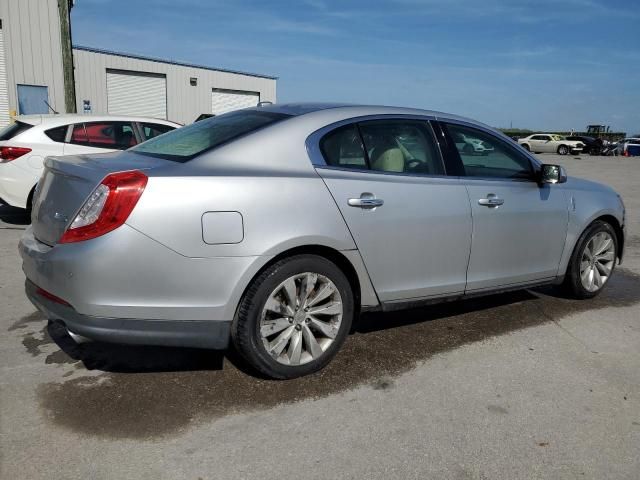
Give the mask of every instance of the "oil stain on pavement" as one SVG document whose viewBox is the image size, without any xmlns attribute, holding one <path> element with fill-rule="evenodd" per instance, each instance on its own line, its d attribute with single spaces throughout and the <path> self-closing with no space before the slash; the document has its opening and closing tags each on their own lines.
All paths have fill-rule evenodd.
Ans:
<svg viewBox="0 0 640 480">
<path fill-rule="evenodd" d="M 234 413 L 266 408 L 310 398 L 319 398 L 367 384 L 378 390 L 393 388 L 392 378 L 411 369 L 434 354 L 516 330 L 558 320 L 567 315 L 587 310 L 628 306 L 640 302 L 640 276 L 619 269 L 606 290 L 597 298 L 587 301 L 568 300 L 554 296 L 550 289 L 516 292 L 392 313 L 371 313 L 363 315 L 337 357 L 322 371 L 311 376 L 288 381 L 273 381 L 253 376 L 234 355 L 199 350 L 120 346 L 101 344 L 76 345 L 51 324 L 49 332 L 71 361 L 81 360 L 87 368 L 102 370 L 101 374 L 68 379 L 41 385 L 38 392 L 40 405 L 54 424 L 85 434 L 114 438 L 131 438 L 152 440 L 157 437 L 179 434 L 192 424 Z"/>
</svg>

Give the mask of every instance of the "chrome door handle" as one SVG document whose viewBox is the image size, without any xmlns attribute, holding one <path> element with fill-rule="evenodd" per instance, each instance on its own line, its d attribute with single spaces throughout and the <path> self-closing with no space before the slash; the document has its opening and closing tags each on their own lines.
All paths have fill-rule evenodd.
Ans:
<svg viewBox="0 0 640 480">
<path fill-rule="evenodd" d="M 496 207 L 504 204 L 504 199 L 502 199 L 498 197 L 494 194 L 489 194 L 488 193 L 487 198 L 483 198 L 478 200 L 478 204 L 483 206 L 492 207 Z"/>
<path fill-rule="evenodd" d="M 357 207 L 365 209 L 371 209 L 382 206 L 384 203 L 383 199 L 375 198 L 373 194 L 367 193 L 363 193 L 360 198 L 352 198 L 348 199 L 348 205 L 353 207 Z"/>
</svg>

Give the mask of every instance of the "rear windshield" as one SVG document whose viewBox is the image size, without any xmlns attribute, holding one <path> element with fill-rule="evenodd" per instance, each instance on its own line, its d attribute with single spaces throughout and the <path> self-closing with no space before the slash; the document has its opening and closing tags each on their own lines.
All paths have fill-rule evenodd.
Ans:
<svg viewBox="0 0 640 480">
<path fill-rule="evenodd" d="M 10 140 L 21 133 L 33 127 L 32 125 L 21 122 L 16 122 L 9 125 L 0 131 L 0 141 Z"/>
<path fill-rule="evenodd" d="M 210 118 L 178 129 L 160 136 L 151 139 L 131 149 L 136 152 L 179 162 L 185 162 L 199 154 L 212 149 L 237 138 L 256 131 L 290 117 L 290 115 L 280 113 L 250 110 L 241 110 Z"/>
</svg>

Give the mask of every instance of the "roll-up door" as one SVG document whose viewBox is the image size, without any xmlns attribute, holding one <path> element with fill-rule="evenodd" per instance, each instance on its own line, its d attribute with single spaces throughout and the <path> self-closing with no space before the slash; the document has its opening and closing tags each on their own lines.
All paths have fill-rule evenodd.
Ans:
<svg viewBox="0 0 640 480">
<path fill-rule="evenodd" d="M 162 75 L 128 71 L 112 70 L 107 70 L 107 101 L 109 114 L 124 115 L 133 115 L 167 119 L 167 105 L 166 76 Z"/>
<path fill-rule="evenodd" d="M 212 94 L 212 113 L 217 115 L 231 111 L 249 107 L 254 107 L 260 102 L 260 94 L 257 92 L 242 91 L 222 89 L 213 89 Z"/>
<path fill-rule="evenodd" d="M 5 58 L 5 51 L 2 26 L 2 22 L 0 19 L 0 126 L 6 126 L 9 122 L 9 110 L 8 93 Z"/>
</svg>

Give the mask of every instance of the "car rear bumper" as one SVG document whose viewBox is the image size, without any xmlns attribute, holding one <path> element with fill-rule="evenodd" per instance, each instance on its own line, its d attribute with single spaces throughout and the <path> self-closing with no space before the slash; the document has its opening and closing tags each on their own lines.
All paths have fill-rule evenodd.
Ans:
<svg viewBox="0 0 640 480">
<path fill-rule="evenodd" d="M 29 299 L 47 319 L 62 322 L 71 334 L 78 335 L 87 339 L 111 343 L 186 347 L 220 349 L 225 349 L 228 345 L 230 335 L 231 321 L 211 321 L 205 320 L 195 321 L 177 320 L 179 321 L 164 320 L 126 319 L 98 317 L 80 314 L 70 306 L 61 304 L 38 293 L 38 287 L 28 279 L 25 283 L 26 294 Z"/>
<path fill-rule="evenodd" d="M 123 226 L 101 237 L 83 242 L 48 246 L 35 239 L 31 226 L 27 228 L 20 242 L 19 249 L 23 262 L 22 268 L 27 278 L 26 293 L 32 303 L 50 319 L 62 321 L 72 333 L 91 339 L 120 343 L 217 348 L 225 348 L 229 340 L 230 325 L 241 297 L 248 282 L 271 257 L 231 257 L 191 258 L 180 255 L 128 226 Z M 45 291 L 45 295 L 35 293 L 39 287 Z"/>
</svg>

